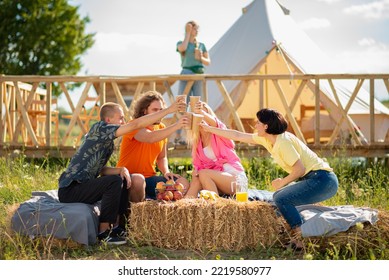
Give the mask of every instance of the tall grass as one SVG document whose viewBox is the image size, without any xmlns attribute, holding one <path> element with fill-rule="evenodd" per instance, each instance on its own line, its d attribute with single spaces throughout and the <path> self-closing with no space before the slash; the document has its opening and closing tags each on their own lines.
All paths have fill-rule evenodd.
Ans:
<svg viewBox="0 0 389 280">
<path fill-rule="evenodd" d="M 208 259 L 212 258 L 233 259 L 239 258 L 252 259 L 296 259 L 308 258 L 323 259 L 352 258 L 369 259 L 374 258 L 389 259 L 388 249 L 376 248 L 373 254 L 366 247 L 366 252 L 356 254 L 352 247 L 338 247 L 332 244 L 324 250 L 318 250 L 317 245 L 312 244 L 301 253 L 295 252 L 279 247 L 266 249 L 258 248 L 240 253 L 232 252 L 177 252 L 149 247 L 140 247 L 135 244 L 113 249 L 98 245 L 88 248 L 76 246 L 70 242 L 58 242 L 49 238 L 37 238 L 32 240 L 27 237 L 15 235 L 9 230 L 11 210 L 16 208 L 18 204 L 30 198 L 33 191 L 57 189 L 58 178 L 70 160 L 53 159 L 49 158 L 41 159 L 29 159 L 22 155 L 14 158 L 0 158 L 0 259 L 147 259 L 152 258 L 165 259 Z M 342 157 L 328 159 L 339 179 L 339 190 L 336 196 L 326 201 L 325 205 L 351 205 L 375 208 L 385 211 L 389 211 L 389 188 L 388 184 L 389 170 L 387 162 L 361 160 Z M 269 189 L 272 179 L 286 175 L 284 171 L 274 164 L 271 158 L 259 158 L 243 159 L 242 162 L 248 175 L 250 188 Z M 192 167 L 190 158 L 170 158 L 169 164 L 172 171 L 191 178 Z M 116 165 L 117 154 L 109 161 L 112 166 Z M 388 244 L 384 242 L 383 247 L 389 248 Z M 380 249 L 381 255 L 377 253 Z"/>
</svg>

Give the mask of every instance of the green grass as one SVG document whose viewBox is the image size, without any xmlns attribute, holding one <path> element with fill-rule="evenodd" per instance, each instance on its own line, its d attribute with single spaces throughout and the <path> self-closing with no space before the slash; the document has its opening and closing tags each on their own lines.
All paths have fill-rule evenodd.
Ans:
<svg viewBox="0 0 389 280">
<path fill-rule="evenodd" d="M 202 252 L 171 250 L 146 246 L 142 246 L 130 241 L 127 245 L 114 248 L 97 245 L 88 247 L 78 246 L 70 242 L 61 242 L 48 238 L 37 238 L 32 240 L 27 237 L 14 234 L 9 231 L 11 209 L 31 197 L 31 191 L 57 189 L 57 182 L 58 178 L 70 160 L 52 159 L 29 159 L 21 155 L 16 158 L 0 158 L 0 259 L 93 259 L 181 259 L 188 260 L 221 259 L 225 260 L 244 259 L 377 259 L 389 259 L 389 247 L 386 241 L 379 240 L 379 235 L 376 243 L 358 235 L 358 230 L 346 245 L 337 245 L 331 241 L 321 245 L 316 242 L 309 242 L 306 248 L 300 252 L 289 249 L 276 244 L 270 248 L 256 248 L 239 252 L 211 251 Z M 341 157 L 327 159 L 339 178 L 340 186 L 337 195 L 324 203 L 328 205 L 350 205 L 370 207 L 389 212 L 389 187 L 387 181 L 389 177 L 389 170 L 387 161 L 366 162 L 362 160 L 357 160 Z M 250 188 L 268 189 L 272 179 L 286 175 L 283 171 L 273 163 L 270 158 L 254 158 L 241 160 L 249 177 Z M 191 177 L 191 159 L 171 158 L 169 162 L 172 171 Z M 361 249 L 357 249 L 353 244 L 357 241 L 364 244 Z M 117 158 L 116 154 L 110 161 L 110 165 L 115 165 Z"/>
</svg>

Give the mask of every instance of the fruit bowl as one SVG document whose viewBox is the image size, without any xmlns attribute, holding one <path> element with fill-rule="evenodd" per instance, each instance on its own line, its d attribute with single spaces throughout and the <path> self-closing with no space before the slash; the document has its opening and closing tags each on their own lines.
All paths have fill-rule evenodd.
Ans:
<svg viewBox="0 0 389 280">
<path fill-rule="evenodd" d="M 158 182 L 156 186 L 156 194 L 157 200 L 171 201 L 175 201 L 179 200 L 183 198 L 183 194 L 185 189 L 183 185 L 180 183 L 170 180 L 165 183 L 163 182 Z"/>
</svg>

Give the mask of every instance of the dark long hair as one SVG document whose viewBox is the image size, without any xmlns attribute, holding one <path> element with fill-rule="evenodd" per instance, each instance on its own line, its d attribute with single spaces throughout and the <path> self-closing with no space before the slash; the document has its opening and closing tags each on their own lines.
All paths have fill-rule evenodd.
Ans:
<svg viewBox="0 0 389 280">
<path fill-rule="evenodd" d="M 258 120 L 262 123 L 267 125 L 266 133 L 274 135 L 282 134 L 283 133 L 287 130 L 288 126 L 288 122 L 287 121 L 282 114 L 277 111 L 273 109 L 266 108 L 259 111 L 258 111 L 256 115 Z"/>
</svg>

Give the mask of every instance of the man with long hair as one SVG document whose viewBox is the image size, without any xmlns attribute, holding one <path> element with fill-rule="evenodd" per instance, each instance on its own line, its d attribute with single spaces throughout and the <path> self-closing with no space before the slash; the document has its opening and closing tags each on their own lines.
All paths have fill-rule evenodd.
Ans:
<svg viewBox="0 0 389 280">
<path fill-rule="evenodd" d="M 157 183 L 161 181 L 165 182 L 168 180 L 172 180 L 182 184 L 187 189 L 189 185 L 187 179 L 179 175 L 171 172 L 168 165 L 167 150 L 167 139 L 172 133 L 188 124 L 188 118 L 184 115 L 175 123 L 167 127 L 162 123 L 160 119 L 147 127 L 135 130 L 127 134 L 122 139 L 119 160 L 116 166 L 123 166 L 127 168 L 130 173 L 140 173 L 145 177 L 146 185 L 146 198 L 152 199 L 156 198 L 155 188 Z M 148 91 L 136 102 L 133 117 L 134 120 L 160 111 L 165 109 L 165 103 L 161 94 L 155 91 Z M 157 168 L 161 172 L 162 176 L 157 174 Z"/>
</svg>

